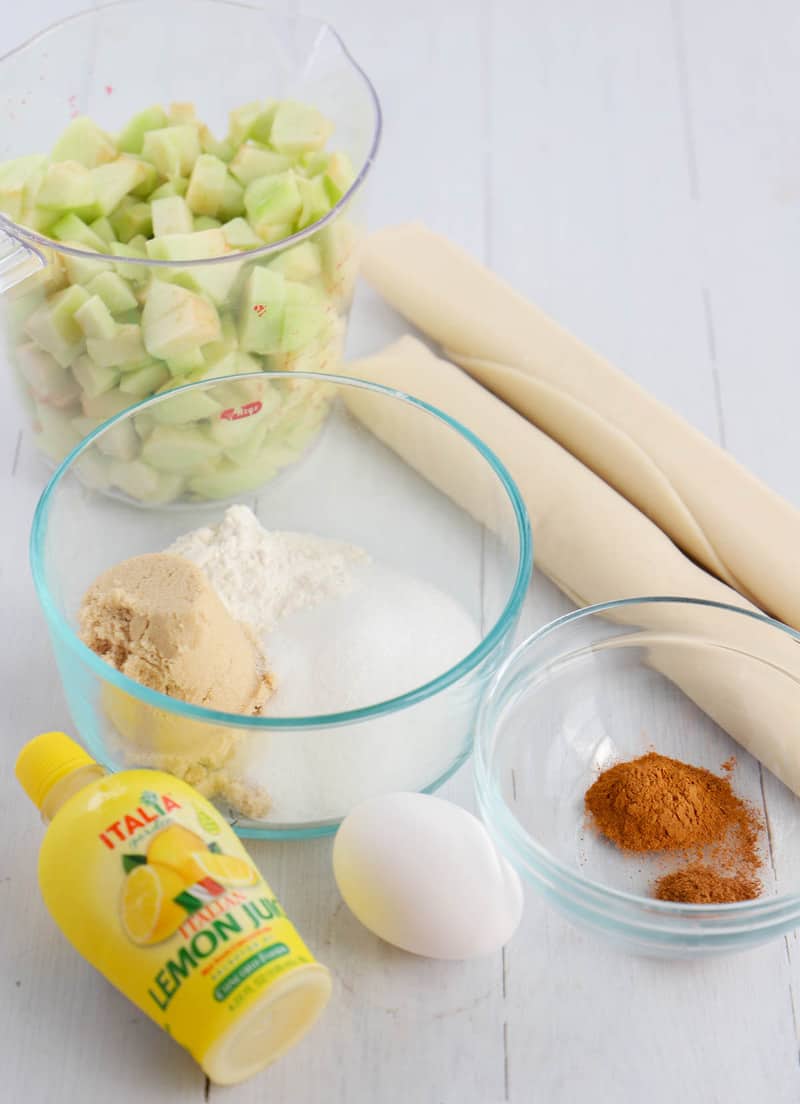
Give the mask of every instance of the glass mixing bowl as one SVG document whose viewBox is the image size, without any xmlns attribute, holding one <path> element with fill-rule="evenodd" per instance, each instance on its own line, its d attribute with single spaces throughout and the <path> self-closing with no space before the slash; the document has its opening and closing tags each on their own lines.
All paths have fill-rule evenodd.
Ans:
<svg viewBox="0 0 800 1104">
<path fill-rule="evenodd" d="M 312 159 L 295 170 L 307 191 L 296 234 L 279 225 L 260 247 L 238 239 L 232 245 L 247 251 L 220 253 L 228 229 L 211 217 L 193 225 L 205 231 L 202 245 L 180 233 L 164 259 L 145 254 L 144 238 L 129 238 L 135 228 L 99 219 L 93 245 L 69 239 L 55 215 L 33 207 L 31 218 L 44 219 L 38 230 L 0 214 L 0 317 L 9 361 L 40 452 L 57 463 L 93 429 L 141 399 L 179 384 L 261 369 L 335 371 L 339 365 L 362 239 L 364 186 L 378 148 L 382 116 L 375 91 L 332 27 L 312 19 L 275 16 L 260 8 L 224 0 L 127 0 L 67 18 L 0 59 L 0 161 L 48 151 L 73 117 L 88 116 L 111 134 L 152 103 L 170 109 L 169 123 L 202 121 L 218 139 L 227 133 L 229 112 L 260 98 L 293 99 L 317 107 L 335 126 L 327 148 L 348 155 L 353 175 L 341 196 Z M 96 331 L 73 316 L 90 298 L 101 314 Z M 242 189 L 228 171 L 226 179 L 238 192 L 220 219 L 243 215 Z M 170 315 L 169 332 L 157 335 L 144 324 L 148 302 L 152 318 Z M 201 131 L 201 143 L 225 161 L 230 151 Z M 128 452 L 140 452 L 145 438 L 138 433 L 128 441 Z M 187 185 L 161 176 L 142 187 Z M 327 197 L 323 203 L 312 188 L 322 180 Z M 256 142 L 257 155 L 279 157 Z M 121 241 L 107 240 L 111 229 Z"/>
<path fill-rule="evenodd" d="M 476 789 L 482 815 L 499 846 L 533 887 L 571 919 L 633 952 L 665 956 L 693 956 L 748 948 L 776 937 L 800 925 L 800 799 L 780 779 L 800 788 L 797 723 L 800 712 L 800 633 L 766 617 L 724 605 L 678 598 L 643 598 L 595 606 L 564 616 L 531 636 L 515 650 L 492 681 L 478 716 L 474 762 Z M 734 756 L 733 788 L 765 816 L 761 898 L 722 906 L 666 902 L 646 896 L 651 882 L 680 863 L 662 855 L 625 855 L 596 835 L 584 821 L 584 793 L 603 769 L 651 750 L 720 773 L 721 765 Z"/>
<path fill-rule="evenodd" d="M 46 618 L 69 709 L 76 727 L 92 754 L 112 770 L 140 764 L 164 767 L 200 785 L 215 783 L 221 770 L 245 787 L 264 787 L 273 806 L 258 816 L 241 816 L 243 804 L 228 810 L 241 835 L 302 837 L 331 831 L 356 802 L 383 791 L 436 789 L 471 751 L 473 723 L 481 690 L 508 651 L 531 571 L 532 553 L 526 512 L 515 486 L 502 464 L 474 435 L 442 413 L 402 393 L 360 381 L 298 373 L 274 373 L 267 380 L 260 374 L 192 385 L 146 401 L 109 422 L 76 448 L 54 475 L 38 503 L 31 539 L 33 577 Z M 306 532 L 359 545 L 385 570 L 386 586 L 370 593 L 401 628 L 408 649 L 431 654 L 414 685 L 405 685 L 388 700 L 364 700 L 346 711 L 324 715 L 248 716 L 218 712 L 162 695 L 123 676 L 82 643 L 76 631 L 82 595 L 101 572 L 129 556 L 162 550 L 186 531 L 217 523 L 226 508 L 223 500 L 248 505 L 267 529 Z M 207 446 L 203 454 L 180 448 L 159 458 L 182 470 L 160 471 L 176 493 L 170 507 L 142 505 L 141 494 L 111 496 L 90 482 L 100 477 L 133 423 L 144 418 L 169 429 L 189 430 Z M 301 420 L 293 429 L 263 393 L 259 413 L 230 419 L 230 389 L 243 384 L 279 389 L 322 387 L 332 410 L 320 434 Z M 405 590 L 391 582 L 397 572 L 436 588 L 459 607 L 468 631 L 454 640 L 459 651 L 444 663 L 428 640 L 439 631 L 423 605 L 405 603 Z M 466 513 L 379 440 L 380 426 L 403 426 L 403 441 L 413 457 L 425 452 L 426 472 L 455 465 L 470 482 L 472 515 Z M 254 449 L 250 468 L 235 467 L 212 505 L 207 498 L 224 451 Z M 340 628 L 343 638 L 372 611 L 356 605 Z M 244 469 L 251 473 L 237 494 L 236 479 Z M 385 654 L 391 662 L 397 645 L 386 638 Z M 185 420 L 192 408 L 197 418 L 189 427 Z M 329 648 L 342 646 L 337 633 Z"/>
</svg>

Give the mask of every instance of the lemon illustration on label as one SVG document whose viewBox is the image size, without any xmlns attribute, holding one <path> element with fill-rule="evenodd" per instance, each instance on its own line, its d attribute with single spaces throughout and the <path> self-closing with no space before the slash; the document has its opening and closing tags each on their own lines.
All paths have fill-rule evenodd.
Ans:
<svg viewBox="0 0 800 1104">
<path fill-rule="evenodd" d="M 161 864 L 177 872 L 190 883 L 196 879 L 192 858 L 195 853 L 207 850 L 205 843 L 199 835 L 179 824 L 172 824 L 157 833 L 152 839 L 147 849 L 147 862 Z"/>
<path fill-rule="evenodd" d="M 253 885 L 258 881 L 259 875 L 257 871 L 251 864 L 240 858 L 209 851 L 193 853 L 192 858 L 197 880 L 210 877 L 224 886 L 233 887 L 243 887 Z"/>
<path fill-rule="evenodd" d="M 129 938 L 136 944 L 147 945 L 158 943 L 172 935 L 186 919 L 185 910 L 173 900 L 185 888 L 185 880 L 174 870 L 158 864 L 150 863 L 134 868 L 125 878 L 122 895 L 122 925 Z"/>
</svg>

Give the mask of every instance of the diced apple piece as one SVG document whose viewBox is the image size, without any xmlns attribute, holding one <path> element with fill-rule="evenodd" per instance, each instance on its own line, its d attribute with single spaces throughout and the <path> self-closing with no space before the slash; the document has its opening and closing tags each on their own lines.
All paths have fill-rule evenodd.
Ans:
<svg viewBox="0 0 800 1104">
<path fill-rule="evenodd" d="M 56 211 L 96 210 L 96 200 L 91 170 L 78 161 L 70 160 L 48 165 L 36 196 L 36 205 Z M 103 213 L 97 210 L 97 214 Z"/>
<path fill-rule="evenodd" d="M 79 389 L 69 371 L 61 365 L 49 354 L 33 343 L 25 343 L 16 348 L 16 360 L 20 373 L 27 383 L 36 399 L 57 407 L 69 406 L 79 398 Z"/>
<path fill-rule="evenodd" d="M 235 147 L 226 139 L 222 140 L 217 138 L 206 124 L 201 124 L 199 128 L 200 142 L 203 153 L 207 153 L 217 157 L 225 163 L 229 162 L 235 154 Z"/>
<path fill-rule="evenodd" d="M 108 488 L 111 482 L 109 468 L 109 461 L 97 452 L 93 447 L 82 453 L 75 462 L 75 471 L 83 484 L 93 489 L 100 490 Z"/>
<path fill-rule="evenodd" d="M 27 199 L 26 186 L 29 181 L 38 177 L 46 161 L 44 155 L 29 155 L 12 160 L 0 165 L 0 210 L 15 222 L 21 222 Z"/>
<path fill-rule="evenodd" d="M 51 156 L 53 162 L 73 161 L 78 162 L 90 169 L 111 161 L 117 157 L 117 150 L 112 139 L 88 117 L 80 116 L 70 122 L 54 146 Z"/>
<path fill-rule="evenodd" d="M 158 471 L 143 461 L 138 459 L 129 462 L 116 460 L 111 462 L 109 473 L 112 483 L 121 490 L 135 500 L 154 504 L 170 502 L 179 496 L 183 488 L 183 479 L 179 476 L 167 474 Z"/>
<path fill-rule="evenodd" d="M 103 272 L 112 270 L 112 263 L 98 258 L 94 258 L 85 254 L 78 255 L 64 252 L 63 257 L 63 263 L 70 282 L 74 284 L 85 284 Z M 79 242 L 65 241 L 63 244 L 79 250 L 86 248 Z"/>
<path fill-rule="evenodd" d="M 119 387 L 122 392 L 140 399 L 151 395 L 159 390 L 169 377 L 169 372 L 162 362 L 150 361 L 124 374 L 121 379 Z"/>
<path fill-rule="evenodd" d="M 175 394 L 171 397 L 153 406 L 152 411 L 154 420 L 157 425 L 186 425 L 216 416 L 222 409 L 219 404 L 212 399 L 207 392 L 201 389 L 197 389 Z M 161 390 L 167 391 L 172 388 L 168 387 Z"/>
<path fill-rule="evenodd" d="M 305 172 L 306 176 L 310 178 L 322 174 L 327 168 L 331 155 L 323 151 L 317 151 L 303 154 L 298 159 L 297 165 Z"/>
<path fill-rule="evenodd" d="M 193 218 L 193 231 L 200 232 L 210 229 L 219 229 L 222 225 L 219 219 L 212 216 L 204 215 L 200 215 Z"/>
<path fill-rule="evenodd" d="M 286 171 L 290 168 L 292 163 L 290 158 L 253 142 L 246 142 L 238 150 L 228 166 L 229 171 L 244 188 L 260 177 Z"/>
<path fill-rule="evenodd" d="M 151 162 L 161 174 L 169 178 L 178 177 L 188 177 L 201 151 L 197 126 L 189 124 L 183 124 L 146 132 L 142 148 L 142 156 Z"/>
<path fill-rule="evenodd" d="M 133 422 L 140 439 L 144 440 L 151 433 L 155 423 L 152 414 L 150 410 L 145 410 L 133 417 Z"/>
<path fill-rule="evenodd" d="M 158 471 L 176 474 L 191 474 L 205 468 L 218 458 L 220 451 L 219 445 L 210 439 L 207 433 L 196 427 L 159 424 L 155 426 L 142 446 L 142 459 Z"/>
<path fill-rule="evenodd" d="M 152 232 L 152 215 L 150 203 L 135 199 L 132 195 L 124 197 L 116 209 L 110 216 L 109 221 L 119 241 L 126 243 L 136 236 L 141 235 L 149 236 Z"/>
<path fill-rule="evenodd" d="M 295 156 L 320 149 L 325 145 L 333 130 L 333 124 L 314 108 L 294 101 L 286 100 L 278 105 L 272 124 L 269 142 L 279 152 Z"/>
<path fill-rule="evenodd" d="M 263 241 L 252 229 L 246 219 L 238 217 L 228 221 L 221 226 L 229 247 L 238 250 L 247 250 L 263 246 Z"/>
<path fill-rule="evenodd" d="M 85 394 L 80 402 L 85 416 L 103 421 L 115 416 L 131 406 L 130 396 L 124 394 L 117 389 L 112 389 L 92 398 Z"/>
<path fill-rule="evenodd" d="M 244 211 L 244 189 L 229 173 L 226 177 L 223 193 L 223 200 L 218 212 L 220 218 L 226 221 L 242 215 Z"/>
<path fill-rule="evenodd" d="M 247 138 L 252 137 L 261 143 L 269 142 L 272 123 L 277 105 L 276 101 L 254 101 L 233 110 L 229 113 L 229 127 L 228 140 L 235 147 L 240 146 Z"/>
<path fill-rule="evenodd" d="M 275 240 L 273 235 L 274 227 L 292 223 L 301 210 L 302 201 L 295 174 L 290 170 L 255 180 L 245 190 L 244 202 L 249 222 L 257 234 L 265 240 Z"/>
<path fill-rule="evenodd" d="M 239 323 L 239 340 L 242 351 L 264 354 L 279 352 L 281 348 L 286 298 L 286 282 L 281 275 L 267 268 L 253 267 L 246 282 L 240 308 Z"/>
<path fill-rule="evenodd" d="M 149 196 L 149 201 L 172 196 L 185 196 L 188 186 L 188 179 L 181 177 L 176 177 L 165 182 L 152 191 Z"/>
<path fill-rule="evenodd" d="M 233 417 L 228 413 L 231 408 L 220 410 L 216 417 L 211 420 L 209 427 L 209 435 L 224 449 L 234 448 L 243 444 L 266 425 L 280 404 L 280 397 L 274 389 L 265 389 L 260 408 L 245 416 Z M 241 415 L 241 407 L 232 411 Z"/>
<path fill-rule="evenodd" d="M 360 250 L 359 236 L 353 224 L 339 217 L 323 228 L 313 236 L 320 248 L 324 285 L 328 293 L 340 307 L 348 304 L 352 295 L 357 274 Z"/>
<path fill-rule="evenodd" d="M 215 156 L 208 154 L 201 154 L 197 159 L 192 171 L 186 195 L 186 202 L 194 214 L 216 216 L 223 202 L 228 170 L 224 162 Z"/>
<path fill-rule="evenodd" d="M 81 442 L 81 437 L 72 425 L 70 416 L 55 408 L 42 403 L 37 403 L 35 408 L 36 412 L 35 416 L 38 429 L 35 439 L 38 448 L 53 460 L 59 462 Z"/>
<path fill-rule="evenodd" d="M 260 420 L 252 433 L 240 442 L 233 444 L 223 444 L 223 453 L 227 459 L 238 466 L 245 466 L 252 465 L 260 453 L 269 429 L 267 420 Z"/>
<path fill-rule="evenodd" d="M 168 126 L 167 114 L 159 104 L 143 110 L 133 116 L 117 137 L 117 146 L 120 151 L 135 154 L 141 154 L 145 135 L 149 131 L 162 129 Z"/>
<path fill-rule="evenodd" d="M 146 359 L 146 354 L 142 339 L 141 327 L 133 323 L 119 324 L 114 336 L 107 339 L 87 339 L 87 350 L 93 361 L 101 367 L 123 368 L 127 365 L 134 365 Z"/>
<path fill-rule="evenodd" d="M 83 340 L 83 334 L 73 315 L 90 296 L 81 286 L 74 285 L 54 294 L 32 313 L 25 325 L 25 333 L 43 349 L 52 354 L 60 364 L 65 367 L 71 363 L 81 351 Z"/>
<path fill-rule="evenodd" d="M 258 455 L 251 465 L 241 466 L 234 464 L 229 460 L 223 461 L 214 472 L 197 474 L 188 480 L 189 490 L 197 497 L 211 499 L 225 499 L 247 490 L 255 490 L 273 477 L 278 469 L 271 456 Z"/>
<path fill-rule="evenodd" d="M 128 159 L 135 160 L 142 166 L 141 175 L 142 179 L 130 192 L 131 196 L 142 199 L 149 199 L 152 193 L 158 186 L 160 178 L 159 174 L 155 167 L 149 162 L 137 155 L 128 154 Z"/>
<path fill-rule="evenodd" d="M 124 196 L 148 178 L 144 163 L 134 158 L 123 155 L 115 160 L 90 170 L 96 201 L 103 215 L 109 215 L 117 206 Z"/>
<path fill-rule="evenodd" d="M 175 101 L 170 104 L 167 113 L 168 122 L 170 125 L 193 124 L 199 125 L 199 122 L 196 109 L 196 105 L 190 101 Z"/>
<path fill-rule="evenodd" d="M 71 423 L 78 434 L 83 438 L 87 436 L 102 424 L 102 420 L 95 419 L 86 417 L 82 414 L 72 418 Z"/>
<path fill-rule="evenodd" d="M 147 265 L 126 263 L 126 260 L 146 260 L 146 251 L 134 244 L 136 238 L 127 243 L 116 242 L 109 245 L 109 252 L 116 257 L 120 258 L 119 262 L 114 265 L 116 274 L 128 282 L 138 286 L 146 284 L 150 278 L 149 270 Z"/>
<path fill-rule="evenodd" d="M 117 385 L 119 378 L 119 371 L 109 367 L 99 367 L 88 355 L 84 354 L 77 358 L 71 369 L 74 376 L 86 397 L 93 399 L 109 391 Z"/>
<path fill-rule="evenodd" d="M 283 329 L 281 337 L 281 351 L 290 352 L 301 348 L 311 343 L 325 327 L 328 319 L 328 305 L 326 299 L 314 288 L 306 284 L 287 282 Z"/>
<path fill-rule="evenodd" d="M 186 234 L 171 234 L 153 239 L 147 243 L 148 255 L 156 260 L 180 261 L 209 259 L 223 256 L 231 251 L 220 228 Z M 181 284 L 191 289 L 206 292 L 217 304 L 225 302 L 242 266 L 242 261 L 232 259 L 228 262 L 214 265 L 189 267 L 181 270 L 169 271 Z"/>
<path fill-rule="evenodd" d="M 109 220 L 106 216 L 101 216 L 93 221 L 89 227 L 104 243 L 108 244 L 116 239 L 116 235 L 112 226 Z"/>
<path fill-rule="evenodd" d="M 99 296 L 113 315 L 118 315 L 137 307 L 137 301 L 126 281 L 113 271 L 104 271 L 90 280 L 86 286 L 88 293 Z"/>
<path fill-rule="evenodd" d="M 114 337 L 118 326 L 102 299 L 97 295 L 92 295 L 75 313 L 74 317 L 86 338 L 108 339 Z"/>
<path fill-rule="evenodd" d="M 330 156 L 327 167 L 323 175 L 324 186 L 332 205 L 338 203 L 352 185 L 355 179 L 355 173 L 348 157 L 343 152 L 336 152 Z"/>
<path fill-rule="evenodd" d="M 219 339 L 221 332 L 219 317 L 214 306 L 202 297 L 182 287 L 162 281 L 155 280 L 151 283 L 142 315 L 142 324 L 145 345 L 151 356 L 166 359 L 184 356 L 193 349 Z"/>
<path fill-rule="evenodd" d="M 300 281 L 310 280 L 320 275 L 322 269 L 319 248 L 313 241 L 304 241 L 298 245 L 286 250 L 277 256 L 269 265 L 271 270 L 282 274 L 287 280 Z"/>
<path fill-rule="evenodd" d="M 176 195 L 153 200 L 151 204 L 153 234 L 157 237 L 176 234 L 187 234 L 193 232 L 193 219 L 192 212 L 184 198 Z"/>
<path fill-rule="evenodd" d="M 185 376 L 205 369 L 206 363 L 203 351 L 198 348 L 194 348 L 184 355 L 167 360 L 166 365 L 171 376 Z M 204 348 L 211 348 L 210 344 Z"/>
<path fill-rule="evenodd" d="M 130 461 L 137 457 L 140 451 L 141 445 L 139 437 L 129 417 L 104 431 L 96 440 L 96 448 L 105 455 L 112 458 L 125 461 Z"/>
<path fill-rule="evenodd" d="M 298 176 L 297 183 L 302 201 L 302 205 L 297 220 L 297 229 L 302 229 L 318 221 L 328 214 L 331 204 L 322 178 L 318 177 L 308 180 Z"/>
<path fill-rule="evenodd" d="M 54 239 L 64 242 L 72 242 L 81 247 L 90 249 L 96 252 L 105 252 L 108 243 L 104 242 L 76 213 L 68 213 L 57 221 L 52 227 L 50 233 Z"/>
</svg>

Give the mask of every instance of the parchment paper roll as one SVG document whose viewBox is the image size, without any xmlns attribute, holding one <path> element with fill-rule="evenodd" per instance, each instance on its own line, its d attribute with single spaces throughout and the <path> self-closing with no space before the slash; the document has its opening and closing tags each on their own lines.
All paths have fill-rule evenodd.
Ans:
<svg viewBox="0 0 800 1104">
<path fill-rule="evenodd" d="M 446 355 L 603 478 L 657 524 L 688 555 L 771 614 L 800 630 L 800 587 L 797 564 L 800 541 L 800 513 L 689 424 L 565 330 L 459 248 L 417 223 L 379 231 L 369 239 L 363 262 L 364 274 L 390 303 L 443 348 Z"/>
<path fill-rule="evenodd" d="M 571 454 L 451 364 L 439 359 L 418 340 L 407 336 L 377 355 L 348 364 L 348 374 L 405 391 L 439 407 L 471 429 L 502 459 L 519 486 L 531 517 L 536 565 L 580 606 L 635 596 L 667 595 L 699 598 L 756 610 L 740 595 L 693 564 L 659 528 Z M 759 620 L 740 618 L 732 629 L 730 614 L 702 611 L 687 618 L 679 609 L 667 605 L 652 612 L 645 627 L 650 634 L 646 644 L 652 665 L 681 687 L 697 704 L 800 796 L 800 742 L 796 720 L 800 703 L 800 641 Z M 350 411 L 403 459 L 476 518 L 490 526 L 493 519 L 483 516 L 486 500 L 476 457 L 473 471 L 455 438 L 450 453 L 432 423 L 396 410 L 367 392 L 347 394 Z M 662 629 L 688 631 L 709 641 L 709 647 L 689 660 L 658 635 Z M 718 640 L 725 640 L 726 655 L 718 653 Z"/>
</svg>

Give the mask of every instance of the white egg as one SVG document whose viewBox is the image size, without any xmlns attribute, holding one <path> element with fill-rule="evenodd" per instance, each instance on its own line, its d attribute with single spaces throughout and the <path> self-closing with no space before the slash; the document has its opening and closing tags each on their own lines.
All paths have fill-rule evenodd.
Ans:
<svg viewBox="0 0 800 1104">
<path fill-rule="evenodd" d="M 341 895 L 355 916 L 370 930 L 391 944 L 419 955 L 445 959 L 464 959 L 494 952 L 510 940 L 521 919 L 523 896 L 519 876 L 497 851 L 482 823 L 467 811 L 438 797 L 413 793 L 398 793 L 369 799 L 356 807 L 344 820 L 334 841 L 333 870 Z"/>
</svg>

